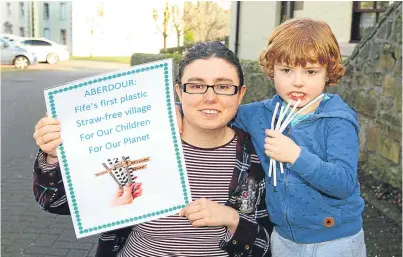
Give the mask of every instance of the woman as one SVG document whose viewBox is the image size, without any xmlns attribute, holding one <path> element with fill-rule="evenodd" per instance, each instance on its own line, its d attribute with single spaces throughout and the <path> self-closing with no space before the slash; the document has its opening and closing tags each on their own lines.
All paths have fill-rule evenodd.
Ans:
<svg viewBox="0 0 403 257">
<path fill-rule="evenodd" d="M 228 123 L 233 119 L 244 95 L 246 88 L 243 84 L 243 73 L 238 59 L 233 52 L 218 42 L 198 43 L 190 49 L 179 64 L 176 91 L 181 101 L 184 115 L 183 121 L 184 131 L 181 136 L 184 154 L 193 201 L 176 215 L 147 222 L 130 227 L 102 234 L 100 238 L 96 256 L 270 256 L 269 237 L 273 227 L 269 220 L 265 204 L 265 176 L 254 150 L 249 135 L 239 130 L 227 127 Z M 60 123 L 56 120 L 46 117 L 39 121 L 35 129 L 34 137 L 40 149 L 34 166 L 34 191 L 36 199 L 43 209 L 52 213 L 69 214 L 69 212 L 55 150 L 60 143 Z M 130 188 L 117 194 L 117 199 L 135 197 L 141 194 L 141 189 L 133 194 Z"/>
</svg>

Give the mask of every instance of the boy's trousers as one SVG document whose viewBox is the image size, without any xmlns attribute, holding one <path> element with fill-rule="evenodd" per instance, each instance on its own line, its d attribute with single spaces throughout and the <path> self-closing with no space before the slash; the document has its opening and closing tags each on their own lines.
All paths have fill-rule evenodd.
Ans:
<svg viewBox="0 0 403 257">
<path fill-rule="evenodd" d="M 366 250 L 364 238 L 364 233 L 362 229 L 356 234 L 348 237 L 333 240 L 319 243 L 307 244 L 299 244 L 282 237 L 277 233 L 275 227 L 271 237 L 271 245 L 272 257 L 366 257 Z"/>
</svg>

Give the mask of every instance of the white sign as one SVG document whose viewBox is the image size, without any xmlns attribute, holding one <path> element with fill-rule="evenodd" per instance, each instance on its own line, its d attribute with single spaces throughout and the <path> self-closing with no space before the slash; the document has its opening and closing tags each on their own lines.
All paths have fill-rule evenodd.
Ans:
<svg viewBox="0 0 403 257">
<path fill-rule="evenodd" d="M 134 66 L 126 70 L 94 76 L 45 90 L 46 105 L 49 115 L 61 121 L 61 134 L 63 143 L 58 149 L 58 155 L 67 197 L 77 238 L 112 230 L 163 217 L 177 213 L 191 201 L 191 197 L 180 137 L 177 126 L 173 90 L 172 58 L 160 61 Z M 122 196 L 122 189 L 129 183 L 134 184 L 133 194 Z M 135 193 L 142 191 L 141 196 Z"/>
</svg>

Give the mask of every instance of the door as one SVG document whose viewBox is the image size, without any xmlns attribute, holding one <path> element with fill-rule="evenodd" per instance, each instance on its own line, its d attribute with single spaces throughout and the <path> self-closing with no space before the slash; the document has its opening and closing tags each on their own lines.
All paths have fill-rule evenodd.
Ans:
<svg viewBox="0 0 403 257">
<path fill-rule="evenodd" d="M 21 45 L 29 51 L 27 52 L 33 52 L 37 57 L 38 58 L 38 62 L 45 62 L 46 60 L 46 58 L 49 53 L 51 48 L 51 44 L 45 41 L 39 40 L 26 40 L 21 42 Z"/>
</svg>

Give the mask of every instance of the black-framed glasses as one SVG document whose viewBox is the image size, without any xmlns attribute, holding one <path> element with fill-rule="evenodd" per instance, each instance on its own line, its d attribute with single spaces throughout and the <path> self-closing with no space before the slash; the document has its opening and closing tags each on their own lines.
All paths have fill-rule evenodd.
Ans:
<svg viewBox="0 0 403 257">
<path fill-rule="evenodd" d="M 199 83 L 183 83 L 182 86 L 185 93 L 192 94 L 202 94 L 206 93 L 209 88 L 212 88 L 214 92 L 218 95 L 228 95 L 228 96 L 237 94 L 239 89 L 239 86 L 228 84 L 222 84 L 210 85 Z"/>
</svg>

